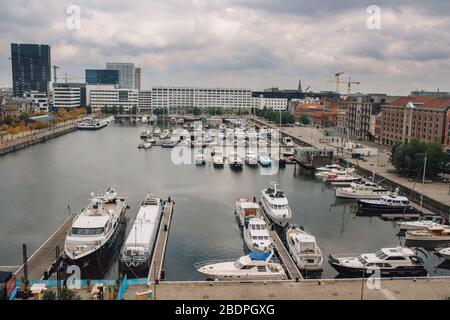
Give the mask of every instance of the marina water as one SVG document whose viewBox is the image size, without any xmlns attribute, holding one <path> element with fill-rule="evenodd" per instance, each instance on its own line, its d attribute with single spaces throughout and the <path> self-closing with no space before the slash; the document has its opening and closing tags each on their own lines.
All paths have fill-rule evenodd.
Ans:
<svg viewBox="0 0 450 320">
<path fill-rule="evenodd" d="M 236 259 L 244 254 L 244 242 L 234 212 L 234 203 L 237 197 L 260 198 L 260 191 L 272 181 L 278 181 L 287 195 L 293 214 L 292 223 L 305 226 L 317 239 L 325 258 L 330 254 L 357 254 L 376 251 L 380 248 L 405 244 L 403 238 L 397 236 L 398 228 L 394 222 L 383 221 L 376 217 L 357 217 L 352 209 L 353 201 L 336 200 L 333 191 L 298 166 L 288 165 L 275 175 L 264 175 L 260 172 L 267 169 L 246 167 L 240 172 L 232 171 L 227 165 L 222 169 L 214 169 L 212 165 L 201 166 L 172 164 L 171 155 L 172 150 L 155 147 L 148 150 L 138 150 L 139 134 L 143 129 L 143 125 L 124 125 L 114 124 L 103 130 L 92 132 L 77 132 L 4 156 L 0 160 L 0 265 L 20 265 L 22 261 L 21 243 L 28 244 L 29 255 L 36 251 L 68 216 L 70 212 L 75 215 L 86 205 L 90 192 L 105 191 L 108 186 L 114 186 L 119 194 L 129 196 L 127 235 L 145 195 L 150 192 L 163 198 L 171 197 L 175 202 L 175 210 L 169 237 L 164 269 L 167 280 L 203 280 L 193 267 L 196 262 L 215 259 Z M 427 271 L 432 275 L 450 275 L 450 266 L 432 252 L 425 251 Z M 118 268 L 114 262 L 108 270 L 99 270 L 97 277 L 114 278 Z M 322 278 L 335 278 L 336 272 L 325 262 Z"/>
</svg>

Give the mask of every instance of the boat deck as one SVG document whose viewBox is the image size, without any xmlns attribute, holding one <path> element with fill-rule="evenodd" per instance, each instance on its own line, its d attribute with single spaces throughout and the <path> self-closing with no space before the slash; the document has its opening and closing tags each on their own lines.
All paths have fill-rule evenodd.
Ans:
<svg viewBox="0 0 450 320">
<path fill-rule="evenodd" d="M 148 284 L 158 282 L 163 279 L 162 271 L 169 233 L 170 226 L 173 214 L 174 202 L 169 200 L 165 204 L 163 212 L 161 219 L 158 233 L 154 249 L 153 255 L 151 260 L 150 265 L 148 276 Z"/>
<path fill-rule="evenodd" d="M 27 266 L 28 274 L 28 280 L 40 280 L 44 277 L 44 272 L 48 272 L 51 268 L 56 259 L 55 249 L 58 245 L 60 249 L 60 253 L 62 253 L 64 249 L 64 244 L 66 235 L 72 225 L 73 216 L 69 216 L 61 225 L 46 241 L 41 247 L 28 258 Z M 15 273 L 19 279 L 24 273 L 24 268 L 23 264 Z"/>
<path fill-rule="evenodd" d="M 296 265 L 292 259 L 288 251 L 284 245 L 276 231 L 269 228 L 268 230 L 270 235 L 274 242 L 275 252 L 279 258 L 283 266 L 286 271 L 289 278 L 295 280 L 303 280 L 303 277 Z M 263 207 L 260 203 L 262 213 L 268 225 L 271 223 Z"/>
</svg>

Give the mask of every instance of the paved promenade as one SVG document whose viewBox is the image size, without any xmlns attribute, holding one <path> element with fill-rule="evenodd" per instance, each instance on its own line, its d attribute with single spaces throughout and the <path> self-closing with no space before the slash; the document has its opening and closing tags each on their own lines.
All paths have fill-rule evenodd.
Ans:
<svg viewBox="0 0 450 320">
<path fill-rule="evenodd" d="M 183 299 L 192 300 L 269 300 L 285 299 L 290 300 L 361 300 L 361 293 L 364 300 L 410 300 L 425 299 L 444 300 L 450 298 L 450 278 L 425 278 L 421 279 L 381 280 L 379 289 L 370 289 L 366 282 L 363 287 L 361 279 L 349 280 L 311 280 L 296 282 L 273 282 L 265 284 L 263 282 L 253 283 L 218 282 L 163 282 L 156 286 L 156 300 L 179 300 Z M 149 289 L 144 286 L 129 287 L 124 297 L 127 300 L 134 300 L 136 292 L 144 292 Z"/>
</svg>

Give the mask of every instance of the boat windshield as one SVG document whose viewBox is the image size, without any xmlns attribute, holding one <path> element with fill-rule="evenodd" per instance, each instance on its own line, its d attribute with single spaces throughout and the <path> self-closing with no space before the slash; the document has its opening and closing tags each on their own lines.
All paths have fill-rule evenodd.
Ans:
<svg viewBox="0 0 450 320">
<path fill-rule="evenodd" d="M 240 269 L 244 266 L 239 262 L 241 261 L 237 260 L 234 262 L 234 266 L 236 269 Z"/>
<path fill-rule="evenodd" d="M 100 228 L 72 228 L 72 235 L 98 235 L 103 234 L 104 230 L 104 228 L 102 227 Z"/>
<path fill-rule="evenodd" d="M 367 263 L 367 261 L 363 258 L 361 256 L 357 258 L 358 260 L 361 264 L 366 265 Z"/>
</svg>

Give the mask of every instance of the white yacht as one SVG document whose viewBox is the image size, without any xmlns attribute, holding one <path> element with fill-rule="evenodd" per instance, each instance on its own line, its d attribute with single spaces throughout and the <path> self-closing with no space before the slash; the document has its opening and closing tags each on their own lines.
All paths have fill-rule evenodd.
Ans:
<svg viewBox="0 0 450 320">
<path fill-rule="evenodd" d="M 411 206 L 408 198 L 403 196 L 398 196 L 396 191 L 395 195 L 383 196 L 379 199 L 358 199 L 358 209 L 364 212 L 378 214 L 390 213 L 394 213 L 403 214 L 408 213 L 414 209 Z"/>
<path fill-rule="evenodd" d="M 258 164 L 258 157 L 256 153 L 249 151 L 245 153 L 245 163 L 250 166 L 257 166 Z"/>
<path fill-rule="evenodd" d="M 149 262 L 153 249 L 161 218 L 163 205 L 161 199 L 148 194 L 143 201 L 127 239 L 122 249 L 120 257 L 121 269 L 126 272 L 130 272 L 134 275 L 147 275 L 149 266 Z"/>
<path fill-rule="evenodd" d="M 71 228 L 65 238 L 64 252 L 70 263 L 75 264 L 83 268 L 89 266 L 92 261 L 97 261 L 109 253 L 111 249 L 116 249 L 116 241 L 118 237 L 121 226 L 124 222 L 124 218 L 127 207 L 127 198 L 123 197 L 119 197 L 114 189 L 109 187 L 104 195 L 100 194 L 96 196 L 92 193 L 89 205 L 81 211 L 81 213 L 74 218 Z"/>
<path fill-rule="evenodd" d="M 199 263 L 195 265 L 198 272 L 204 275 L 211 280 L 253 281 L 256 280 L 286 280 L 287 278 L 286 274 L 281 264 L 277 263 L 271 262 L 273 255 L 273 250 L 272 253 L 249 253 L 248 255 L 240 257 L 238 260 L 225 262 L 213 262 Z"/>
<path fill-rule="evenodd" d="M 316 168 L 316 170 L 314 171 L 321 172 L 328 172 L 334 169 L 339 170 L 345 170 L 345 168 L 337 164 L 330 164 L 323 167 Z"/>
<path fill-rule="evenodd" d="M 288 250 L 294 261 L 300 270 L 311 271 L 321 271 L 323 268 L 323 257 L 322 252 L 318 245 L 317 246 L 316 238 L 302 229 L 301 227 L 297 227 L 293 226 L 286 231 L 286 240 L 288 244 Z"/>
<path fill-rule="evenodd" d="M 243 232 L 244 239 L 247 247 L 251 252 L 269 252 L 273 242 L 268 231 L 266 222 L 260 217 L 251 217 L 253 218 L 246 219 L 244 223 Z"/>
<path fill-rule="evenodd" d="M 80 130 L 98 130 L 103 128 L 107 126 L 109 124 L 105 121 L 91 118 L 89 119 L 84 120 L 77 125 L 77 129 Z"/>
<path fill-rule="evenodd" d="M 143 148 L 146 149 L 150 149 L 152 147 L 152 143 L 150 142 L 145 141 L 147 142 L 143 143 Z"/>
<path fill-rule="evenodd" d="M 156 127 L 153 132 L 153 135 L 157 137 L 159 137 L 161 133 L 161 129 L 158 127 Z"/>
<path fill-rule="evenodd" d="M 166 139 L 170 138 L 171 134 L 170 130 L 166 129 L 160 134 L 160 139 Z"/>
<path fill-rule="evenodd" d="M 326 180 L 330 177 L 332 178 L 336 176 L 350 175 L 350 174 L 354 173 L 355 169 L 353 168 L 333 168 L 329 170 L 316 170 L 315 176 L 319 178 L 324 178 L 322 179 Z"/>
<path fill-rule="evenodd" d="M 354 175 L 349 175 L 345 174 L 347 175 L 331 175 L 327 177 L 326 182 L 330 183 L 333 187 L 346 187 L 351 185 L 352 183 L 361 181 L 362 179 L 361 177 Z"/>
<path fill-rule="evenodd" d="M 206 164 L 206 158 L 204 154 L 200 149 L 195 155 L 194 157 L 194 161 L 195 165 L 202 165 Z"/>
<path fill-rule="evenodd" d="M 223 168 L 224 166 L 224 161 L 223 156 L 221 152 L 216 151 L 213 157 L 213 164 L 214 168 Z"/>
<path fill-rule="evenodd" d="M 449 260 L 450 262 L 450 245 L 449 247 L 443 248 L 438 251 L 439 254 L 447 260 Z"/>
<path fill-rule="evenodd" d="M 355 199 L 379 199 L 383 196 L 389 195 L 392 193 L 388 190 L 374 183 L 370 182 L 364 182 L 360 183 L 352 182 L 349 187 L 336 188 L 336 197 L 342 198 Z"/>
<path fill-rule="evenodd" d="M 227 158 L 228 165 L 229 165 L 231 169 L 236 170 L 242 170 L 244 162 L 242 160 L 237 152 L 230 152 L 230 153 Z"/>
<path fill-rule="evenodd" d="M 365 253 L 355 257 L 345 257 L 329 256 L 329 263 L 337 272 L 343 275 L 354 277 L 368 277 L 372 275 L 375 268 L 380 271 L 379 276 L 383 277 L 406 276 L 426 276 L 427 272 L 424 267 L 423 260 L 416 255 L 415 252 L 408 248 L 404 247 L 398 247 L 394 248 L 384 248 L 375 253 Z"/>
<path fill-rule="evenodd" d="M 152 136 L 152 134 L 150 130 L 145 130 L 140 133 L 140 138 L 142 139 L 146 139 Z"/>
<path fill-rule="evenodd" d="M 285 146 L 285 148 L 283 148 L 283 155 L 287 157 L 292 156 L 294 155 L 295 151 L 294 146 L 295 148 L 295 145 L 291 137 L 286 137 L 282 139 Z"/>
<path fill-rule="evenodd" d="M 277 184 L 273 182 L 271 187 L 263 189 L 261 197 L 261 203 L 264 210 L 272 222 L 282 227 L 286 226 L 286 225 L 293 215 L 289 206 L 287 198 L 285 194 L 282 190 L 277 190 Z"/>
<path fill-rule="evenodd" d="M 243 227 L 245 223 L 248 219 L 254 218 L 260 216 L 260 206 L 254 201 L 250 201 L 249 199 L 243 198 L 238 198 L 235 203 L 235 213 L 238 217 L 240 222 L 240 226 Z"/>
</svg>

